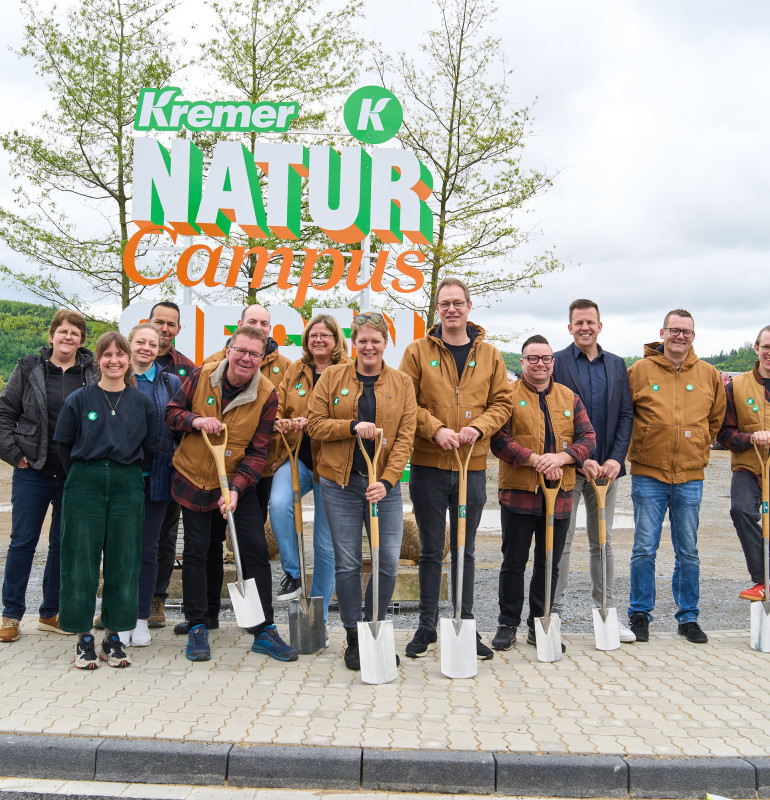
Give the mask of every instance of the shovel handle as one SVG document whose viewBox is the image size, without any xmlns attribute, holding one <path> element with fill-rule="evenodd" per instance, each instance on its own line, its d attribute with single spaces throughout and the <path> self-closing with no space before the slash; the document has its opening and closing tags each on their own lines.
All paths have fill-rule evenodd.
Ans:
<svg viewBox="0 0 770 800">
<path fill-rule="evenodd" d="M 369 483 L 371 485 L 377 481 L 376 468 L 382 446 L 384 432 L 382 428 L 377 428 L 376 435 L 376 444 L 374 458 L 370 459 L 360 435 L 356 433 L 358 444 L 366 461 Z M 377 503 L 369 503 L 370 531 L 371 549 L 379 548 L 379 530 L 378 507 Z"/>
<path fill-rule="evenodd" d="M 762 456 L 761 451 L 756 442 L 752 442 L 759 462 L 761 479 L 761 499 L 762 535 L 764 540 L 770 539 L 770 447 L 768 450 L 768 455 L 766 459 Z"/>
<path fill-rule="evenodd" d="M 299 436 L 294 448 L 290 446 L 282 430 L 280 434 L 288 453 L 291 474 L 295 529 L 300 567 L 301 593 L 302 600 L 307 604 L 308 598 L 304 551 L 301 491 L 299 473 L 299 452 L 304 432 L 299 431 Z"/>
<path fill-rule="evenodd" d="M 228 437 L 227 426 L 223 423 L 220 435 L 223 436 L 223 441 L 215 445 L 212 444 L 206 432 L 201 430 L 206 445 L 211 453 L 215 463 L 219 479 L 222 496 L 225 502 L 225 507 L 228 508 L 230 504 L 230 496 L 229 485 L 226 472 L 225 459 L 225 453 Z"/>
<path fill-rule="evenodd" d="M 458 512 L 457 545 L 458 548 L 465 546 L 466 532 L 467 498 L 467 489 L 468 469 L 469 463 L 475 443 L 471 443 L 463 460 L 460 455 L 459 448 L 453 451 L 455 459 L 458 465 L 459 481 L 458 492 Z"/>
<path fill-rule="evenodd" d="M 553 540 L 555 501 L 562 484 L 562 479 L 560 478 L 555 488 L 548 487 L 544 475 L 538 472 L 538 478 L 545 500 L 547 520 L 546 523 L 546 531 L 545 544 L 546 554 L 553 550 Z"/>
<path fill-rule="evenodd" d="M 599 546 L 606 545 L 606 496 L 613 479 L 609 478 L 604 484 L 599 484 L 596 480 L 592 478 L 591 483 L 596 497 L 599 526 Z"/>
</svg>

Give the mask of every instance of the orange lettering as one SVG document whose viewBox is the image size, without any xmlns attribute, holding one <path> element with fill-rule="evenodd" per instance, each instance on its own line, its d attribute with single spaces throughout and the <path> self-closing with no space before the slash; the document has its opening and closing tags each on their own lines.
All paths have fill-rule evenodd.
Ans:
<svg viewBox="0 0 770 800">
<path fill-rule="evenodd" d="M 177 277 L 182 285 L 190 287 L 195 286 L 202 282 L 208 287 L 212 288 L 220 285 L 220 282 L 216 281 L 216 272 L 222 252 L 223 246 L 220 246 L 212 250 L 208 245 L 200 243 L 191 246 L 182 253 L 177 264 Z M 191 259 L 199 251 L 204 251 L 208 253 L 208 260 L 206 268 L 202 276 L 196 280 L 192 279 L 189 274 L 189 267 Z"/>
<path fill-rule="evenodd" d="M 127 243 L 123 255 L 123 269 L 130 280 L 135 283 L 147 286 L 160 284 L 173 272 L 172 268 L 164 275 L 157 278 L 149 278 L 142 275 L 136 267 L 136 255 L 139 243 L 144 236 L 164 231 L 170 235 L 175 244 L 178 235 L 172 228 L 165 226 L 159 226 L 150 224 L 139 228 L 131 237 Z"/>
<path fill-rule="evenodd" d="M 278 288 L 283 289 L 287 289 L 294 288 L 288 282 L 293 261 L 293 253 L 291 249 L 287 247 L 279 247 L 268 255 L 267 248 L 259 246 L 249 249 L 243 256 L 244 260 L 250 254 L 256 254 L 256 263 L 253 275 L 250 284 L 250 288 L 259 288 L 263 281 L 267 265 L 271 259 L 281 255 L 282 261 L 277 283 Z"/>
<path fill-rule="evenodd" d="M 420 289 L 424 285 L 425 276 L 415 265 L 411 264 L 406 261 L 406 256 L 414 256 L 418 264 L 423 264 L 426 259 L 425 254 L 420 251 L 413 250 L 400 253 L 396 260 L 396 267 L 402 275 L 413 280 L 416 284 L 411 288 L 406 288 L 399 278 L 394 279 L 391 283 L 391 288 L 395 291 L 402 293 L 411 293 Z"/>
<path fill-rule="evenodd" d="M 352 252 L 346 280 L 346 286 L 349 291 L 354 292 L 360 292 L 369 285 L 374 292 L 382 292 L 386 290 L 382 285 L 382 280 L 387 262 L 388 256 L 388 252 L 383 250 L 378 253 L 374 269 L 370 278 L 366 283 L 362 285 L 357 282 L 363 258 L 363 251 L 357 250 Z"/>
<path fill-rule="evenodd" d="M 320 254 L 314 249 L 306 249 L 304 262 L 295 298 L 293 305 L 298 308 L 304 304 L 306 298 L 307 290 L 311 288 L 321 291 L 329 290 L 338 284 L 344 274 L 344 258 L 338 249 L 324 249 Z M 313 272 L 318 256 L 329 255 L 333 258 L 333 268 L 327 281 L 319 287 L 312 282 Z"/>
</svg>

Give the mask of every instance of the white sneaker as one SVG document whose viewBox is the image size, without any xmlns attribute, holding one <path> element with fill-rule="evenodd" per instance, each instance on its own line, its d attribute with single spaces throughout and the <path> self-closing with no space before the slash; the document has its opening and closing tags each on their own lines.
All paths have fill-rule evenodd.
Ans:
<svg viewBox="0 0 770 800">
<path fill-rule="evenodd" d="M 138 619 L 135 628 L 130 634 L 131 646 L 138 647 L 148 646 L 151 642 L 151 635 L 148 628 L 148 621 L 143 619 Z"/>
<path fill-rule="evenodd" d="M 126 647 L 130 646 L 131 642 L 131 631 L 119 631 L 118 636 L 122 645 Z"/>
<path fill-rule="evenodd" d="M 636 637 L 634 633 L 619 620 L 618 621 L 618 629 L 620 642 L 625 643 L 631 643 L 636 641 Z"/>
</svg>

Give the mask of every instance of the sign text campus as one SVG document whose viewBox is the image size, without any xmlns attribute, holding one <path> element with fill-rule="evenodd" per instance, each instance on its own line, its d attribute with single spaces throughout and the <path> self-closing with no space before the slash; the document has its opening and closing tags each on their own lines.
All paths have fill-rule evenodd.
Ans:
<svg viewBox="0 0 770 800">
<path fill-rule="evenodd" d="M 188 138 L 173 139 L 168 148 L 155 138 L 139 137 L 134 140 L 133 219 L 138 228 L 126 247 L 123 265 L 131 281 L 146 285 L 160 284 L 174 274 L 184 286 L 234 287 L 240 276 L 240 267 L 249 255 L 256 255 L 256 268 L 248 286 L 260 288 L 269 260 L 281 257 L 277 288 L 295 291 L 294 306 L 304 305 L 308 289 L 329 290 L 343 281 L 352 293 L 369 286 L 373 291 L 415 292 L 425 279 L 418 267 L 425 259 L 418 250 L 401 251 L 394 264 L 400 275 L 384 287 L 383 278 L 389 254 L 385 249 L 377 255 L 370 279 L 362 284 L 358 277 L 364 253 L 357 249 L 345 256 L 339 249 L 306 249 L 298 283 L 291 283 L 295 257 L 290 247 L 268 248 L 192 243 L 179 257 L 176 268 L 159 277 L 144 277 L 136 263 L 136 254 L 144 237 L 164 231 L 175 243 L 179 235 L 227 238 L 237 228 L 252 239 L 299 239 L 303 191 L 311 220 L 333 241 L 346 245 L 361 242 L 370 232 L 389 244 L 403 243 L 426 244 L 433 240 L 433 216 L 427 204 L 432 188 L 432 175 L 414 154 L 399 148 L 349 146 L 336 149 L 327 145 L 308 146 L 298 143 L 257 142 L 253 152 L 240 141 L 218 140 L 204 180 L 203 152 Z M 299 112 L 297 103 L 262 103 L 182 101 L 179 88 L 141 90 L 134 127 L 140 131 L 224 131 L 232 133 L 286 131 Z M 350 133 L 363 143 L 379 144 L 393 137 L 401 125 L 402 113 L 398 99 L 382 87 L 361 87 L 345 103 L 344 119 Z M 313 283 L 313 269 L 321 256 L 332 258 L 332 272 L 322 285 Z M 202 255 L 206 265 L 201 275 L 190 276 L 190 259 Z M 230 250 L 229 263 L 222 280 L 218 274 L 225 246 Z"/>
</svg>

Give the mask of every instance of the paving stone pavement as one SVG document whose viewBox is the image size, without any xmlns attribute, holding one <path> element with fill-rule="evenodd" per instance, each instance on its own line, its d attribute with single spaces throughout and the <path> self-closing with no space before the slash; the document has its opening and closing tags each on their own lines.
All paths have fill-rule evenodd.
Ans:
<svg viewBox="0 0 770 800">
<path fill-rule="evenodd" d="M 156 633 L 151 647 L 130 649 L 134 665 L 121 671 L 103 666 L 92 673 L 73 669 L 74 638 L 35 631 L 32 621 L 24 621 L 20 640 L 0 648 L 0 665 L 4 697 L 0 733 L 131 738 L 201 742 L 532 753 L 649 756 L 763 756 L 770 747 L 767 701 L 767 656 L 749 649 L 747 632 L 715 632 L 706 645 L 694 645 L 669 632 L 652 636 L 650 643 L 625 645 L 613 652 L 596 651 L 592 634 L 566 634 L 567 654 L 557 664 L 538 663 L 535 648 L 522 643 L 480 665 L 477 678 L 453 682 L 440 675 L 437 651 L 420 660 L 403 658 L 396 682 L 369 687 L 345 667 L 341 657 L 344 631 L 332 628 L 329 649 L 287 665 L 249 652 L 250 639 L 230 622 L 211 634 L 212 661 L 194 664 L 184 659 L 183 640 L 167 628 Z M 396 631 L 397 650 L 402 653 L 409 633 Z"/>
</svg>

